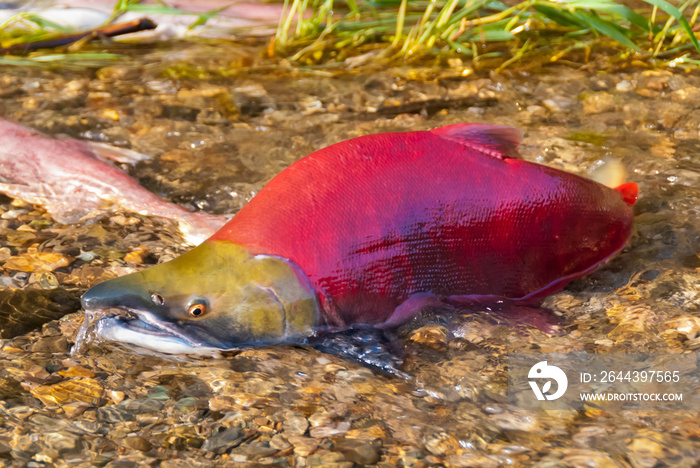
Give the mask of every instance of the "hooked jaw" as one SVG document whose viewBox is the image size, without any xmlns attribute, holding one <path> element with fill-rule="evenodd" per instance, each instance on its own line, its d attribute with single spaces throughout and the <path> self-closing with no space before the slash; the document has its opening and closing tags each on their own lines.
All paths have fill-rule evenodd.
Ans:
<svg viewBox="0 0 700 468">
<path fill-rule="evenodd" d="M 82 305 L 88 316 L 100 313 L 95 325 L 95 335 L 103 340 L 119 342 L 170 354 L 208 354 L 227 349 L 302 341 L 311 334 L 318 318 L 318 309 L 314 292 L 303 273 L 293 263 L 281 258 L 261 255 L 253 256 L 245 248 L 226 242 L 207 242 L 175 260 L 136 273 L 101 283 L 88 290 L 82 298 Z"/>
<path fill-rule="evenodd" d="M 95 324 L 95 333 L 102 339 L 153 349 L 170 354 L 194 353 L 199 354 L 208 354 L 226 347 L 223 343 L 212 346 L 215 337 L 211 337 L 207 340 L 196 339 L 193 333 L 183 333 L 174 323 L 170 323 L 163 317 L 167 317 L 167 310 L 165 306 L 154 303 L 147 289 L 143 287 L 144 282 L 139 280 L 139 273 L 134 274 L 101 283 L 88 290 L 81 299 L 82 307 L 87 313 L 105 313 Z"/>
<path fill-rule="evenodd" d="M 145 348 L 167 354 L 197 354 L 208 355 L 215 354 L 223 349 L 230 349 L 224 345 L 220 347 L 193 341 L 186 335 L 177 332 L 177 329 L 166 330 L 161 323 L 148 321 L 148 315 L 142 313 L 137 316 L 126 317 L 121 315 L 109 315 L 99 320 L 96 325 L 95 331 L 102 339 Z"/>
</svg>

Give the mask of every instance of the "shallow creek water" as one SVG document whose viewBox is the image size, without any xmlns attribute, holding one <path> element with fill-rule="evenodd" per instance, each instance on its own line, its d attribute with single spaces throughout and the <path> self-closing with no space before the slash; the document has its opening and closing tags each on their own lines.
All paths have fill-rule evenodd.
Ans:
<svg viewBox="0 0 700 468">
<path fill-rule="evenodd" d="M 697 352 L 700 347 L 700 159 L 700 75 L 639 70 L 605 74 L 559 68 L 528 76 L 461 76 L 463 70 L 391 69 L 371 74 L 333 75 L 318 72 L 252 71 L 242 67 L 256 56 L 223 46 L 177 45 L 173 51 L 139 49 L 135 62 L 88 71 L 5 68 L 0 75 L 0 115 L 50 133 L 111 143 L 151 155 L 153 159 L 125 168 L 147 188 L 179 204 L 216 213 L 235 213 L 274 175 L 302 156 L 335 142 L 369 133 L 426 129 L 459 122 L 482 122 L 516 126 L 524 131 L 523 158 L 584 175 L 608 156 L 620 159 L 641 189 L 630 247 L 602 268 L 544 302 L 561 317 L 564 334 L 548 335 L 534 327 L 517 328 L 493 314 L 476 313 L 423 322 L 401 333 L 407 351 L 403 370 L 415 377 L 410 381 L 377 375 L 364 367 L 302 347 L 251 349 L 226 359 L 172 360 L 134 354 L 117 346 L 99 345 L 76 357 L 68 353 L 83 317 L 79 311 L 79 295 L 95 283 L 173 258 L 186 249 L 173 223 L 124 212 L 109 213 L 75 226 L 58 225 L 41 208 L 0 197 L 0 334 L 0 466 L 254 466 L 531 466 L 694 466 L 700 458 L 700 420 L 696 411 L 517 411 L 507 408 L 506 354 L 513 352 Z"/>
</svg>

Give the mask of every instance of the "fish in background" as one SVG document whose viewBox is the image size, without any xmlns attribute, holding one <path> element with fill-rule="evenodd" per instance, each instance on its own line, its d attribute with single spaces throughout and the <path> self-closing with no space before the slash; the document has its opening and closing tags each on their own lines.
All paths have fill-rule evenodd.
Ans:
<svg viewBox="0 0 700 468">
<path fill-rule="evenodd" d="M 71 224 L 93 217 L 101 212 L 119 208 L 145 215 L 156 216 L 177 221 L 185 239 L 192 244 L 197 244 L 207 238 L 222 226 L 228 218 L 201 212 L 191 212 L 180 206 L 166 201 L 141 186 L 136 180 L 105 160 L 112 160 L 132 164 L 148 157 L 136 152 L 99 143 L 89 142 L 68 138 L 55 138 L 18 124 L 0 118 L 0 193 L 34 204 L 43 206 L 57 222 Z"/>
<path fill-rule="evenodd" d="M 284 11 L 283 4 L 266 4 L 255 2 L 232 2 L 228 0 L 166 0 L 164 1 L 141 1 L 138 5 L 160 7 L 164 5 L 173 9 L 171 14 L 157 13 L 150 11 L 127 11 L 112 20 L 115 22 L 127 22 L 148 17 L 158 25 L 154 30 L 131 34 L 129 38 L 152 39 L 162 40 L 188 36 L 222 37 L 238 33 L 265 36 L 274 34 L 278 22 Z M 28 13 L 72 31 L 82 31 L 95 29 L 103 25 L 112 17 L 116 0 L 10 0 L 0 2 L 0 24 L 5 23 L 19 13 Z M 208 19 L 205 24 L 191 27 L 202 15 L 209 12 L 215 12 L 212 18 Z"/>
</svg>

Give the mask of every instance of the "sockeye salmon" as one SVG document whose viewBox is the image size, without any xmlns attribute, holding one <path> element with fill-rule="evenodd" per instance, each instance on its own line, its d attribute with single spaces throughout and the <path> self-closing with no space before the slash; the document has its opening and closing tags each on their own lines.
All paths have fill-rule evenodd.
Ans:
<svg viewBox="0 0 700 468">
<path fill-rule="evenodd" d="M 0 193 L 45 207 L 55 220 L 65 224 L 71 224 L 115 207 L 144 214 L 177 220 L 184 236 L 194 244 L 201 242 L 225 224 L 227 218 L 202 212 L 190 212 L 180 206 L 167 202 L 145 189 L 135 180 L 122 171 L 101 159 L 108 158 L 132 163 L 146 157 L 139 153 L 99 143 L 89 142 L 68 138 L 53 138 L 16 123 L 0 119 Z"/>
<path fill-rule="evenodd" d="M 424 299 L 443 300 L 506 298 L 530 305 L 563 288 L 567 283 L 592 271 L 623 248 L 630 236 L 638 187 L 631 182 L 614 189 L 566 172 L 518 159 L 519 130 L 480 124 L 458 124 L 427 131 L 379 134 L 350 139 L 313 153 L 281 172 L 220 230 L 195 249 L 170 262 L 93 286 L 82 298 L 84 309 L 90 312 L 120 309 L 120 314 L 104 314 L 95 327 L 103 339 L 119 341 L 170 353 L 190 352 L 304 341 L 318 327 L 344 328 L 355 323 L 389 327 L 403 323 L 419 311 Z"/>
</svg>

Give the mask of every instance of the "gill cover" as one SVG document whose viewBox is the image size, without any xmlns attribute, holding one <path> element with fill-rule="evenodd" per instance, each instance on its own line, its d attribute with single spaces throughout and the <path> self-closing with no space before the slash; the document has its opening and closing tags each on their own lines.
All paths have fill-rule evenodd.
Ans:
<svg viewBox="0 0 700 468">
<path fill-rule="evenodd" d="M 226 241 L 206 241 L 195 249 L 169 262 L 129 275 L 104 282 L 93 287 L 81 298 L 86 311 L 120 309 L 131 313 L 126 317 L 108 316 L 99 320 L 105 322 L 101 328 L 99 321 L 95 329 L 109 332 L 105 339 L 123 341 L 166 352 L 170 349 L 201 347 L 229 348 L 297 341 L 310 334 L 316 323 L 318 313 L 315 296 L 305 276 L 290 262 L 279 257 L 250 254 L 246 248 Z"/>
</svg>

